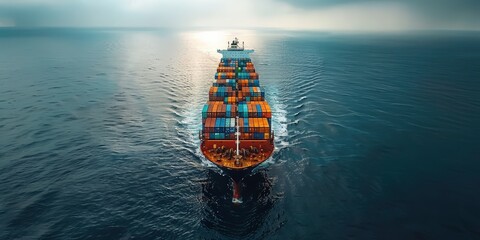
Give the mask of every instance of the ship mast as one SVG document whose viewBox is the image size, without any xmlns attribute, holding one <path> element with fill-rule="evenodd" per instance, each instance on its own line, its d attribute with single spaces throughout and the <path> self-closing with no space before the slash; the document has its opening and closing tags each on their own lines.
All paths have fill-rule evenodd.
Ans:
<svg viewBox="0 0 480 240">
<path fill-rule="evenodd" d="M 236 119 L 236 133 L 235 131 L 236 139 L 236 156 L 234 157 L 235 159 L 235 165 L 239 165 L 240 163 L 239 161 L 241 157 L 239 153 L 239 149 L 240 139 L 239 140 L 240 134 L 238 122 L 239 122 L 239 117 L 237 114 Z"/>
<path fill-rule="evenodd" d="M 240 117 L 236 116 L 236 134 L 235 132 L 236 138 L 236 145 L 237 157 L 239 154 L 239 146 L 240 142 L 239 137 L 240 135 L 238 123 L 239 118 Z"/>
</svg>

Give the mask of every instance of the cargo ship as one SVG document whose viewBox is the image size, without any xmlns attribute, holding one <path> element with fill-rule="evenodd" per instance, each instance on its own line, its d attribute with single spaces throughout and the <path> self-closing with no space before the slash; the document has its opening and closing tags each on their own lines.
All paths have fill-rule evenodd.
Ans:
<svg viewBox="0 0 480 240">
<path fill-rule="evenodd" d="M 200 148 L 205 158 L 217 166 L 233 179 L 233 195 L 232 202 L 241 203 L 239 182 L 256 167 L 271 157 L 274 150 L 274 133 L 271 126 L 272 111 L 268 103 L 265 99 L 265 93 L 259 82 L 259 76 L 248 54 L 254 53 L 254 49 L 245 49 L 243 41 L 241 47 L 237 37 L 232 42 L 228 42 L 227 49 L 217 50 L 222 56 L 214 77 L 214 81 L 209 91 L 209 98 L 202 110 L 202 128 L 199 132 L 199 137 L 201 141 Z"/>
</svg>

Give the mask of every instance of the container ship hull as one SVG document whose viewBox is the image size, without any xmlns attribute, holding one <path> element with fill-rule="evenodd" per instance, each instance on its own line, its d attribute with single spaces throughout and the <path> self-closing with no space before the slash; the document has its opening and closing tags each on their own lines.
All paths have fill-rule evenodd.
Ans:
<svg viewBox="0 0 480 240">
<path fill-rule="evenodd" d="M 213 163 L 227 173 L 233 178 L 239 179 L 248 174 L 255 168 L 262 163 L 270 158 L 273 152 L 274 148 L 273 144 L 271 140 L 247 140 L 241 141 L 240 149 L 248 149 L 252 146 L 257 146 L 263 150 L 263 152 L 258 154 L 258 156 L 247 156 L 241 160 L 239 165 L 235 164 L 235 158 L 222 157 L 222 153 L 215 153 L 216 146 L 225 146 L 226 149 L 233 149 L 237 147 L 235 141 L 217 140 L 206 140 L 201 143 L 201 149 L 203 154 L 209 161 Z"/>
<path fill-rule="evenodd" d="M 249 56 L 254 50 L 247 50 L 239 46 L 237 38 L 224 50 L 216 50 L 223 55 L 218 66 L 214 81 L 209 91 L 209 98 L 202 110 L 202 128 L 199 133 L 201 144 L 200 148 L 205 158 L 220 168 L 232 177 L 234 185 L 234 200 L 239 200 L 235 195 L 239 181 L 256 167 L 271 157 L 274 150 L 274 133 L 271 126 L 272 111 L 265 97 L 265 93 L 260 85 L 259 76 Z"/>
</svg>

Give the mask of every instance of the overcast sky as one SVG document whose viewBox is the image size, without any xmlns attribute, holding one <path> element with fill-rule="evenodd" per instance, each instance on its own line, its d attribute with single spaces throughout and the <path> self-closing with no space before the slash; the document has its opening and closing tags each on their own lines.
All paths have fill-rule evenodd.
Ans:
<svg viewBox="0 0 480 240">
<path fill-rule="evenodd" d="M 367 30 L 372 31 L 422 29 L 447 29 L 480 30 L 480 0 L 241 0 L 237 1 L 197 0 L 176 0 L 172 1 L 160 0 L 0 0 L 0 26 L 37 27 L 169 27 L 177 28 L 190 27 L 252 28 L 257 27 L 292 29 L 347 30 Z"/>
</svg>

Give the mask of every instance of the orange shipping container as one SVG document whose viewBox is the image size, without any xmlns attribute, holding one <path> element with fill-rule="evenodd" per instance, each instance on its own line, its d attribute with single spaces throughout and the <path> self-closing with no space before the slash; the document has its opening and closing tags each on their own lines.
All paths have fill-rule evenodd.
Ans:
<svg viewBox="0 0 480 240">
<path fill-rule="evenodd" d="M 208 107 L 207 111 L 207 115 L 208 117 L 208 113 L 209 113 L 213 111 L 214 104 L 209 104 Z"/>
<path fill-rule="evenodd" d="M 271 109 L 268 103 L 265 103 L 266 112 L 269 113 L 270 113 L 270 118 L 271 116 Z"/>
<path fill-rule="evenodd" d="M 265 115 L 269 115 L 268 114 L 266 110 L 266 108 L 264 102 L 260 103 L 262 104 L 259 104 L 261 108 L 262 112 L 262 117 L 268 117 Z"/>
<path fill-rule="evenodd" d="M 258 132 L 263 132 L 264 127 L 263 122 L 263 118 L 258 118 L 258 122 L 259 126 L 258 128 Z"/>
<path fill-rule="evenodd" d="M 240 128 L 240 132 L 243 132 L 244 131 L 244 127 L 243 126 L 244 122 L 243 118 L 239 118 L 238 121 L 238 125 Z"/>
<path fill-rule="evenodd" d="M 217 118 L 211 118 L 210 124 L 210 128 L 213 133 L 215 125 L 216 119 Z"/>
<path fill-rule="evenodd" d="M 210 132 L 210 129 L 209 129 L 211 118 L 207 118 L 205 122 L 205 125 L 203 130 L 205 131 L 203 132 Z"/>
<path fill-rule="evenodd" d="M 216 115 L 216 114 L 218 111 L 218 105 L 219 107 L 218 103 L 215 103 L 213 109 L 213 111 L 212 111 L 214 115 L 215 117 Z"/>
</svg>

